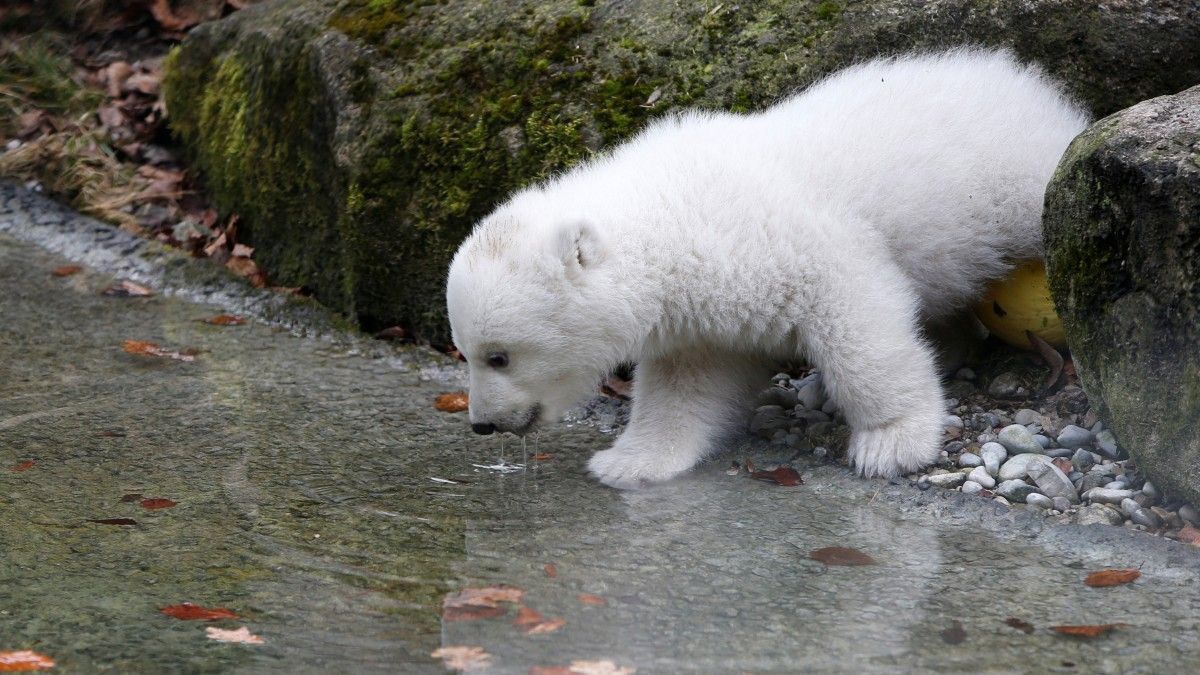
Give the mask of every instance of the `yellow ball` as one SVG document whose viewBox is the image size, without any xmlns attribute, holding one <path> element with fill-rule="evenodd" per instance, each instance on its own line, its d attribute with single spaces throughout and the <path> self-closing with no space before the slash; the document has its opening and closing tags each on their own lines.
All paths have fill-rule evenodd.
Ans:
<svg viewBox="0 0 1200 675">
<path fill-rule="evenodd" d="M 1026 334 L 1027 329 L 1058 349 L 1066 348 L 1066 338 L 1061 320 L 1057 314 L 1049 290 L 1044 263 L 1039 260 L 1025 263 L 1015 268 L 1009 277 L 991 284 L 983 298 L 975 307 L 976 314 L 982 323 L 995 335 L 1009 344 L 1026 349 L 1033 349 Z"/>
</svg>

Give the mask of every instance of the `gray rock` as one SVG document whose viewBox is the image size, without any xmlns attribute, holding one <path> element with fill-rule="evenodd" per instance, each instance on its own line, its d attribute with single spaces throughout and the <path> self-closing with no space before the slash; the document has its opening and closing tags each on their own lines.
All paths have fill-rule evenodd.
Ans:
<svg viewBox="0 0 1200 675">
<path fill-rule="evenodd" d="M 987 393 L 994 398 L 1009 399 L 1022 398 L 1029 393 L 1022 384 L 1019 377 L 1015 374 L 1010 372 L 1005 372 L 996 376 L 989 384 L 987 389 Z"/>
<path fill-rule="evenodd" d="M 978 484 L 985 488 L 990 489 L 996 486 L 994 478 L 988 473 L 985 467 L 981 466 L 976 466 L 967 476 L 967 480 Z"/>
<path fill-rule="evenodd" d="M 962 492 L 966 494 L 977 494 L 984 490 L 984 487 L 978 483 L 971 481 L 967 481 L 962 486 Z"/>
<path fill-rule="evenodd" d="M 1024 503 L 1029 494 L 1037 491 L 1036 488 L 1022 480 L 1016 479 L 1011 480 L 1007 480 L 999 484 L 995 491 L 999 495 L 1013 502 Z"/>
<path fill-rule="evenodd" d="M 1101 524 L 1102 525 L 1120 525 L 1124 520 L 1123 514 L 1114 508 L 1104 504 L 1092 504 L 1079 509 L 1074 518 L 1075 522 L 1081 525 Z"/>
<path fill-rule="evenodd" d="M 1074 425 L 1067 425 L 1059 434 L 1056 440 L 1059 445 L 1065 448 L 1075 449 L 1083 447 L 1092 443 L 1094 439 L 1092 432 Z"/>
<path fill-rule="evenodd" d="M 1026 503 L 1032 506 L 1043 509 L 1050 509 L 1054 507 L 1054 500 L 1042 494 L 1034 493 L 1030 493 L 1026 498 Z"/>
<path fill-rule="evenodd" d="M 1023 478 L 1028 475 L 1028 468 L 1032 463 L 1051 464 L 1051 458 L 1041 454 L 1025 453 L 1016 455 L 1007 460 L 1000 468 L 998 475 L 999 480 L 1004 481 L 1015 479 Z"/>
<path fill-rule="evenodd" d="M 1014 423 L 1024 425 L 1037 424 L 1041 425 L 1041 415 L 1038 411 L 1026 408 L 1018 410 L 1014 415 L 1013 418 Z"/>
<path fill-rule="evenodd" d="M 1200 514 L 1195 507 L 1190 504 L 1185 504 L 1178 509 L 1179 516 L 1192 525 L 1200 524 Z"/>
<path fill-rule="evenodd" d="M 1105 457 L 1112 459 L 1118 459 L 1120 455 L 1120 451 L 1114 435 L 1111 431 L 1105 430 L 1095 434 L 1095 444 L 1099 452 Z"/>
<path fill-rule="evenodd" d="M 928 482 L 934 486 L 948 489 L 960 486 L 966 479 L 966 475 L 960 472 L 948 473 L 937 475 L 931 475 L 927 477 Z"/>
<path fill-rule="evenodd" d="M 775 405 L 785 409 L 790 409 L 795 407 L 797 401 L 795 391 L 790 389 L 776 386 L 767 388 L 760 393 L 757 399 L 758 406 Z"/>
<path fill-rule="evenodd" d="M 1071 502 L 1067 499 L 1063 497 L 1057 497 L 1052 500 L 1055 510 L 1062 512 L 1066 512 L 1071 506 Z"/>
<path fill-rule="evenodd" d="M 943 450 L 951 454 L 957 453 L 962 451 L 965 445 L 962 441 L 950 441 L 943 446 Z"/>
<path fill-rule="evenodd" d="M 1012 424 L 1001 430 L 998 436 L 998 442 L 1006 448 L 1010 454 L 1039 453 L 1043 450 L 1042 446 L 1034 439 L 1032 434 L 1024 426 L 1017 424 Z"/>
<path fill-rule="evenodd" d="M 1134 513 L 1142 509 L 1142 505 L 1132 499 L 1123 499 L 1120 505 L 1121 510 L 1128 516 L 1132 517 Z"/>
<path fill-rule="evenodd" d="M 1033 439 L 1044 449 L 1050 448 L 1055 443 L 1052 439 L 1040 433 L 1035 433 L 1031 427 L 1030 429 L 1031 433 L 1034 433 Z"/>
<path fill-rule="evenodd" d="M 1130 489 L 1130 486 L 1127 480 L 1122 477 L 1118 477 L 1104 485 L 1103 488 L 1121 490 Z"/>
<path fill-rule="evenodd" d="M 1057 467 L 1052 464 L 1033 463 L 1028 466 L 1028 474 L 1035 482 L 1040 492 L 1051 498 L 1058 497 L 1063 497 L 1076 504 L 1079 499 L 1075 488 L 1067 476 Z"/>
<path fill-rule="evenodd" d="M 976 439 L 978 443 L 983 444 L 996 441 L 996 435 L 989 433 L 980 433 Z"/>
<path fill-rule="evenodd" d="M 809 410 L 819 411 L 826 399 L 821 383 L 819 379 L 815 379 L 805 383 L 803 387 L 797 389 L 797 396 L 798 404 Z"/>
<path fill-rule="evenodd" d="M 943 421 L 943 426 L 950 428 L 961 429 L 965 426 L 962 418 L 956 415 L 945 415 Z"/>
<path fill-rule="evenodd" d="M 810 426 L 819 423 L 831 421 L 829 416 L 819 410 L 804 409 L 798 406 L 794 415 L 795 419 L 804 421 L 806 425 Z"/>
<path fill-rule="evenodd" d="M 1083 494 L 1084 498 L 1094 503 L 1115 504 L 1119 504 L 1125 499 L 1133 497 L 1135 491 L 1122 489 L 1098 488 L 1094 488 Z"/>
<path fill-rule="evenodd" d="M 821 408 L 821 411 L 828 415 L 832 418 L 838 411 L 838 408 L 836 403 L 832 398 L 828 398 Z"/>
<path fill-rule="evenodd" d="M 1096 463 L 1094 455 L 1088 451 L 1081 448 L 1076 450 L 1071 457 L 1072 465 L 1079 471 L 1085 472 L 1092 468 Z"/>
<path fill-rule="evenodd" d="M 1051 448 L 1044 451 L 1047 456 L 1053 458 L 1068 458 L 1073 455 L 1073 451 L 1067 448 Z"/>
<path fill-rule="evenodd" d="M 1144 495 L 1152 500 L 1152 503 L 1156 503 L 1160 499 L 1162 495 L 1152 483 L 1146 480 L 1141 490 Z"/>
<path fill-rule="evenodd" d="M 980 455 L 984 466 L 989 474 L 993 476 L 998 476 L 1001 466 L 1007 458 L 1008 454 L 1006 449 L 998 443 L 992 442 L 984 444 L 980 450 Z"/>
<path fill-rule="evenodd" d="M 1155 512 L 1148 508 L 1143 508 L 1138 510 L 1130 516 L 1131 520 L 1138 525 L 1142 525 L 1148 528 L 1156 529 L 1162 526 L 1162 521 Z"/>
<path fill-rule="evenodd" d="M 978 455 L 968 452 L 966 452 L 961 454 L 958 460 L 958 464 L 963 467 L 980 467 L 984 464 L 982 458 Z"/>
</svg>

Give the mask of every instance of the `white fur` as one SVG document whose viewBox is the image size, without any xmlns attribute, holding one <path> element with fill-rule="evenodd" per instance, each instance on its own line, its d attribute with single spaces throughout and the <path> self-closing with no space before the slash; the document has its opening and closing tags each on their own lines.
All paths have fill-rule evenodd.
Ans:
<svg viewBox="0 0 1200 675">
<path fill-rule="evenodd" d="M 944 402 L 930 349 L 920 336 L 919 321 L 945 318 L 977 298 L 987 281 L 1004 276 L 1016 260 L 1040 257 L 1042 197 L 1058 158 L 1088 119 L 1039 68 L 1021 65 L 1007 52 L 962 50 L 871 61 L 842 71 L 760 114 L 689 112 L 659 120 L 629 142 L 540 186 L 522 190 L 483 221 L 462 245 L 450 268 L 447 301 L 455 342 L 470 362 L 470 419 L 511 429 L 556 418 L 619 362 L 637 361 L 632 421 L 612 449 L 597 453 L 588 466 L 602 482 L 623 487 L 669 479 L 698 463 L 721 431 L 744 419 L 744 408 L 778 359 L 806 358 L 824 373 L 826 386 L 852 428 L 849 458 L 864 476 L 888 476 L 921 468 L 937 458 Z M 500 370 L 485 364 L 490 351 L 507 351 L 511 363 Z"/>
</svg>

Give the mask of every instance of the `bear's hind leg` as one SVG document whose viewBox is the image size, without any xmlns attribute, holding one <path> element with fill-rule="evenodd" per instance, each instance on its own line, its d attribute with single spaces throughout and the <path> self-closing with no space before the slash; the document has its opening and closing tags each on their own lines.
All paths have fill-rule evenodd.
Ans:
<svg viewBox="0 0 1200 675">
<path fill-rule="evenodd" d="M 602 482 L 610 486 L 627 489 L 670 479 L 692 468 L 709 452 L 714 441 L 724 432 L 743 421 L 756 386 L 764 383 L 769 374 L 767 367 L 760 361 L 741 356 L 700 351 L 644 360 L 638 364 L 634 379 L 633 406 L 630 423 L 611 448 L 595 454 L 588 464 L 589 471 Z"/>
</svg>

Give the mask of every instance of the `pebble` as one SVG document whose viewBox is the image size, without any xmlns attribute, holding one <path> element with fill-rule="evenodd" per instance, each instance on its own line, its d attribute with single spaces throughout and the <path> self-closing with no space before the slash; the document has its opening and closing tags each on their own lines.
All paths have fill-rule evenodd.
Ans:
<svg viewBox="0 0 1200 675">
<path fill-rule="evenodd" d="M 1194 525 L 1200 523 L 1200 513 L 1190 504 L 1185 504 L 1179 508 L 1178 512 L 1181 518 Z"/>
<path fill-rule="evenodd" d="M 1159 528 L 1162 524 L 1160 518 L 1151 510 L 1147 508 L 1141 508 L 1129 517 L 1136 524 L 1155 529 Z"/>
<path fill-rule="evenodd" d="M 797 398 L 799 405 L 803 405 L 806 409 L 811 410 L 818 411 L 826 401 L 819 377 L 808 382 L 801 388 L 797 388 Z"/>
<path fill-rule="evenodd" d="M 1142 505 L 1132 499 L 1128 498 L 1123 500 L 1120 505 L 1122 511 L 1128 516 L 1132 517 L 1137 511 L 1142 509 Z"/>
<path fill-rule="evenodd" d="M 971 481 L 967 481 L 962 486 L 962 492 L 965 494 L 977 494 L 983 491 L 984 487 L 979 483 Z"/>
<path fill-rule="evenodd" d="M 977 466 L 967 475 L 966 480 L 971 481 L 978 484 L 984 488 L 990 489 L 996 486 L 995 479 L 988 473 L 985 467 L 981 466 Z"/>
<path fill-rule="evenodd" d="M 1074 486 L 1066 475 L 1056 466 L 1049 464 L 1034 463 L 1029 465 L 1028 474 L 1035 482 L 1040 492 L 1049 497 L 1064 497 L 1074 503 L 1078 503 L 1078 495 Z"/>
<path fill-rule="evenodd" d="M 1094 488 L 1082 496 L 1093 503 L 1114 504 L 1119 504 L 1125 499 L 1130 498 L 1135 494 L 1133 490 L 1101 488 Z"/>
<path fill-rule="evenodd" d="M 1025 389 L 1016 375 L 1010 372 L 1006 372 L 998 375 L 989 383 L 987 390 L 988 394 L 996 398 L 1003 398 L 1008 399 L 1019 398 L 1025 393 Z"/>
<path fill-rule="evenodd" d="M 1124 490 L 1129 488 L 1128 481 L 1122 478 L 1118 478 L 1109 482 L 1102 487 L 1109 489 Z"/>
<path fill-rule="evenodd" d="M 1003 446 L 998 443 L 990 442 L 992 443 L 985 443 L 980 450 L 980 454 L 984 466 L 989 474 L 993 476 L 998 475 L 1001 465 L 1007 457 L 1007 451 Z"/>
<path fill-rule="evenodd" d="M 1071 461 L 1074 467 L 1078 470 L 1084 472 L 1088 471 L 1096 462 L 1094 455 L 1089 451 L 1079 448 L 1071 456 Z"/>
<path fill-rule="evenodd" d="M 1036 488 L 1019 479 L 1012 479 L 1000 483 L 996 490 L 997 494 L 1014 502 L 1023 503 L 1030 493 L 1036 492 Z"/>
<path fill-rule="evenodd" d="M 1026 498 L 1026 503 L 1030 505 L 1043 509 L 1050 509 L 1054 507 L 1054 500 L 1042 494 L 1036 493 L 1030 493 Z"/>
<path fill-rule="evenodd" d="M 1111 431 L 1103 430 L 1095 434 L 1095 445 L 1102 455 L 1111 459 L 1117 459 L 1119 456 L 1119 449 L 1115 437 Z"/>
<path fill-rule="evenodd" d="M 1081 525 L 1099 524 L 1108 525 L 1119 525 L 1124 521 L 1124 517 L 1120 512 L 1115 509 L 1103 504 L 1092 504 L 1082 508 L 1077 512 L 1075 522 Z"/>
<path fill-rule="evenodd" d="M 1161 494 L 1151 482 L 1146 481 L 1142 488 L 1142 493 L 1156 503 L 1161 498 Z"/>
<path fill-rule="evenodd" d="M 1041 414 L 1037 411 L 1026 408 L 1017 411 L 1013 417 L 1013 421 L 1017 424 L 1024 425 L 1037 424 L 1041 424 Z"/>
<path fill-rule="evenodd" d="M 1031 429 L 1031 433 L 1034 433 L 1034 439 L 1039 445 L 1043 450 L 1049 448 L 1053 445 L 1054 441 L 1050 438 L 1044 435 L 1039 433 L 1035 433 Z"/>
<path fill-rule="evenodd" d="M 943 420 L 943 426 L 949 428 L 962 429 L 964 425 L 962 418 L 956 415 L 946 415 Z"/>
<path fill-rule="evenodd" d="M 992 501 L 1002 504 L 1006 506 L 1010 506 L 1011 504 L 1009 500 L 1002 496 L 995 496 Z"/>
<path fill-rule="evenodd" d="M 1000 468 L 998 477 L 1002 481 L 1016 479 L 1025 477 L 1028 473 L 1028 468 L 1031 463 L 1036 463 L 1051 464 L 1051 458 L 1041 454 L 1026 453 L 1019 454 L 1007 460 Z"/>
<path fill-rule="evenodd" d="M 1013 454 L 1034 453 L 1040 453 L 1043 448 L 1034 438 L 1032 434 L 1023 425 L 1013 424 L 1001 430 L 998 436 L 998 442 L 1005 447 L 1008 452 Z"/>
<path fill-rule="evenodd" d="M 1052 500 L 1055 510 L 1062 512 L 1066 512 L 1071 506 L 1071 501 L 1064 497 L 1056 497 Z"/>
<path fill-rule="evenodd" d="M 1103 487 L 1109 481 L 1109 477 L 1105 474 L 1101 472 L 1097 472 L 1093 470 L 1084 476 L 1077 487 L 1081 495 L 1095 488 Z"/>
<path fill-rule="evenodd" d="M 966 475 L 959 472 L 927 476 L 928 482 L 933 485 L 942 488 L 952 488 L 960 486 L 966 479 Z"/>
<path fill-rule="evenodd" d="M 961 454 L 958 460 L 958 464 L 963 467 L 980 467 L 984 464 L 982 458 L 978 455 L 968 452 L 966 452 Z"/>
<path fill-rule="evenodd" d="M 828 449 L 824 447 L 818 446 L 813 451 L 812 455 L 819 457 L 825 457 L 828 453 Z"/>
<path fill-rule="evenodd" d="M 1092 443 L 1094 438 L 1092 433 L 1086 429 L 1073 425 L 1067 425 L 1059 434 L 1057 438 L 1057 443 L 1064 448 L 1077 449 Z"/>
</svg>

